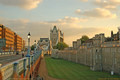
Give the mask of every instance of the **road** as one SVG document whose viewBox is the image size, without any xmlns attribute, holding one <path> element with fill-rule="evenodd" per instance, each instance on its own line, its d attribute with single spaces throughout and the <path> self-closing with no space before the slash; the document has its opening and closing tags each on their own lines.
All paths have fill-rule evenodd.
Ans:
<svg viewBox="0 0 120 80">
<path fill-rule="evenodd" d="M 9 63 L 17 60 L 22 58 L 22 54 L 18 54 L 20 55 L 10 55 L 6 56 L 8 55 L 4 56 L 0 56 L 0 64 L 2 64 L 2 66 L 3 66 Z M 26 53 L 25 54 L 26 56 Z"/>
</svg>

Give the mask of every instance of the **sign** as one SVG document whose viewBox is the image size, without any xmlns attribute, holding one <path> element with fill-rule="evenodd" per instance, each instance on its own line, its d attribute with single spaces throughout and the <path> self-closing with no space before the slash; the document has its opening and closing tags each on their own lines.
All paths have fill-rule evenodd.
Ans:
<svg viewBox="0 0 120 80">
<path fill-rule="evenodd" d="M 0 48 L 3 47 L 7 46 L 6 45 L 6 39 L 0 39 Z"/>
</svg>

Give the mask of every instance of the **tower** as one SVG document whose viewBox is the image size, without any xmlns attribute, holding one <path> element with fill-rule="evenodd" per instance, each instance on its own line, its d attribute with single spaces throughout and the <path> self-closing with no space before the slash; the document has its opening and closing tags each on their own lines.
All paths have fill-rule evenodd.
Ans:
<svg viewBox="0 0 120 80">
<path fill-rule="evenodd" d="M 64 42 L 64 35 L 60 29 L 57 29 L 56 25 L 55 27 L 54 25 L 53 29 L 50 30 L 50 39 L 53 47 L 57 45 L 59 41 L 60 42 Z"/>
</svg>

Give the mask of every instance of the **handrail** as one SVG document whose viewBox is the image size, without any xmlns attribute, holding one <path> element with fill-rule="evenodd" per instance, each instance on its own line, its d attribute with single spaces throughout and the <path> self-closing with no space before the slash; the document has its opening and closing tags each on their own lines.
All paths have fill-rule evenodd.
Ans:
<svg viewBox="0 0 120 80">
<path fill-rule="evenodd" d="M 12 78 L 14 71 L 14 63 L 18 62 L 16 63 L 18 63 L 17 68 L 17 73 L 19 73 L 24 70 L 24 59 L 26 59 L 26 67 L 29 65 L 28 60 L 29 60 L 28 57 L 27 57 L 20 59 L 13 62 L 7 64 L 1 67 L 0 66 L 0 71 L 2 75 L 2 80 L 7 80 L 11 78 Z M 30 55 L 30 67 L 32 62 L 33 64 L 33 61 L 36 61 L 38 59 L 42 52 L 42 50 L 40 50 L 35 53 L 36 54 Z M 33 59 L 32 60 L 32 58 L 33 58 Z"/>
</svg>

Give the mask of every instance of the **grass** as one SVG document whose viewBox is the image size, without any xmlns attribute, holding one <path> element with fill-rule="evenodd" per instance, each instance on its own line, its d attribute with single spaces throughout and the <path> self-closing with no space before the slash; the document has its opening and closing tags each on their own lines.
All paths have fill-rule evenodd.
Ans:
<svg viewBox="0 0 120 80">
<path fill-rule="evenodd" d="M 119 78 L 120 80 L 120 76 L 117 75 L 111 76 L 110 73 L 102 72 L 98 72 L 90 70 L 90 68 L 86 66 L 82 65 L 67 61 L 60 59 L 53 59 L 49 57 L 45 57 L 46 64 L 48 72 L 48 75 L 54 78 L 68 80 L 115 80 L 112 78 Z M 105 79 L 105 78 L 109 78 L 110 79 Z"/>
</svg>

